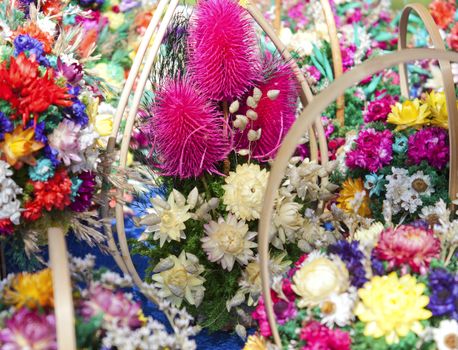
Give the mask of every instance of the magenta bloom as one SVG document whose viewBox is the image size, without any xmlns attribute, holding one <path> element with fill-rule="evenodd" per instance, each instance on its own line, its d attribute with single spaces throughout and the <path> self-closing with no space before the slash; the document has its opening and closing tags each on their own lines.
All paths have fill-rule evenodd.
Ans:
<svg viewBox="0 0 458 350">
<path fill-rule="evenodd" d="M 354 65 L 354 57 L 356 50 L 356 46 L 352 44 L 348 47 L 341 47 L 342 64 L 343 64 L 344 71 L 348 70 L 350 68 Z"/>
<path fill-rule="evenodd" d="M 351 350 L 351 339 L 349 334 L 338 329 L 332 330 L 323 325 L 316 321 L 310 321 L 301 331 L 300 335 L 300 339 L 305 340 L 306 344 L 301 350 Z"/>
<path fill-rule="evenodd" d="M 230 150 L 229 137 L 224 135 L 224 120 L 215 107 L 207 97 L 194 87 L 189 78 L 165 81 L 161 88 L 157 91 L 155 103 L 152 109 L 152 117 L 145 126 L 145 130 L 152 140 L 158 159 L 158 167 L 163 171 L 164 175 L 184 178 L 197 177 L 205 171 L 210 172 L 217 172 L 216 163 L 224 159 Z"/>
<path fill-rule="evenodd" d="M 272 334 L 270 326 L 268 321 L 267 314 L 265 308 L 263 297 L 259 297 L 258 304 L 255 310 L 252 314 L 252 318 L 258 322 L 259 329 L 262 336 L 267 337 L 271 336 Z"/>
<path fill-rule="evenodd" d="M 445 129 L 437 127 L 429 127 L 422 129 L 409 137 L 407 154 L 410 161 L 415 164 L 421 163 L 421 161 L 426 160 L 428 164 L 438 169 L 443 169 L 449 161 L 449 152 L 450 154 L 448 133 Z"/>
<path fill-rule="evenodd" d="M 395 229 L 388 229 L 382 232 L 375 250 L 376 257 L 381 260 L 388 261 L 391 267 L 400 266 L 410 266 L 413 271 L 417 273 L 426 273 L 428 267 L 432 259 L 439 257 L 441 247 L 440 241 L 434 234 L 432 230 L 416 227 L 409 225 L 401 225 Z"/>
<path fill-rule="evenodd" d="M 355 142 L 355 146 L 347 155 L 346 160 L 346 164 L 350 169 L 360 168 L 368 170 L 372 172 L 376 172 L 385 165 L 389 164 L 392 159 L 392 150 L 393 136 L 390 130 L 377 131 L 371 127 L 360 132 L 359 136 Z"/>
<path fill-rule="evenodd" d="M 243 95 L 248 89 L 259 77 L 259 59 L 256 45 L 257 41 L 252 21 L 245 10 L 233 0 L 208 0 L 206 1 L 199 1 L 190 26 L 189 37 L 189 70 L 202 93 L 215 100 L 231 101 Z"/>
<path fill-rule="evenodd" d="M 262 96 L 256 107 L 252 109 L 257 113 L 257 119 L 249 123 L 243 132 L 238 133 L 237 138 L 237 149 L 248 149 L 249 145 L 247 134 L 250 130 L 257 130 L 261 127 L 261 136 L 259 140 L 251 143 L 251 147 L 252 157 L 261 161 L 266 161 L 274 157 L 284 137 L 296 119 L 296 113 L 298 94 L 298 88 L 293 71 L 289 65 L 281 62 L 271 56 L 266 58 L 263 65 L 268 73 L 268 78 L 257 86 L 262 91 Z M 269 98 L 267 94 L 269 90 L 279 90 L 279 96 L 273 100 Z M 242 105 L 238 113 L 245 114 L 251 108 L 246 105 Z M 253 95 L 252 90 L 249 95 Z"/>
<path fill-rule="evenodd" d="M 120 327 L 127 327 L 134 329 L 141 326 L 141 322 L 139 318 L 141 314 L 141 309 L 139 304 L 127 298 L 125 294 L 121 291 L 115 292 L 99 285 L 93 285 L 89 290 L 89 297 L 81 303 L 81 314 L 86 320 L 103 313 L 104 320 L 108 322 L 115 320 Z"/>
<path fill-rule="evenodd" d="M 385 95 L 382 97 L 369 102 L 364 113 L 364 122 L 367 123 L 380 121 L 385 122 L 388 116 L 391 111 L 391 106 L 395 104 L 396 100 L 393 96 L 389 95 Z"/>
<path fill-rule="evenodd" d="M 25 308 L 21 308 L 14 313 L 11 318 L 6 321 L 3 329 L 0 330 L 0 342 L 2 350 L 21 350 L 25 349 L 34 350 L 57 350 L 57 346 L 55 328 L 55 318 L 54 314 L 41 314 L 36 311 L 32 311 Z"/>
<path fill-rule="evenodd" d="M 94 191 L 96 184 L 95 179 L 95 175 L 91 172 L 83 172 L 77 176 L 78 178 L 83 181 L 78 190 L 75 198 L 73 202 L 71 203 L 70 208 L 74 211 L 79 212 L 83 212 L 89 209 L 93 197 Z"/>
</svg>

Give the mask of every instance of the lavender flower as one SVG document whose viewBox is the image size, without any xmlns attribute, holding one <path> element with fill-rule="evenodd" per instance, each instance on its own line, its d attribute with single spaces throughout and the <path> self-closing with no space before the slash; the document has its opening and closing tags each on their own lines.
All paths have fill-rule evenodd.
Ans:
<svg viewBox="0 0 458 350">
<path fill-rule="evenodd" d="M 368 280 L 366 276 L 366 271 L 363 264 L 363 261 L 365 257 L 363 252 L 359 249 L 359 242 L 355 241 L 351 242 L 351 243 L 345 240 L 340 240 L 328 248 L 329 253 L 337 255 L 345 264 L 351 276 L 351 284 L 358 288 L 362 287 Z"/>
<path fill-rule="evenodd" d="M 57 68 L 60 73 L 66 78 L 68 83 L 72 84 L 76 84 L 77 83 L 82 79 L 83 75 L 83 66 L 78 63 L 67 64 L 62 62 L 60 58 L 58 58 L 57 61 Z"/>
</svg>

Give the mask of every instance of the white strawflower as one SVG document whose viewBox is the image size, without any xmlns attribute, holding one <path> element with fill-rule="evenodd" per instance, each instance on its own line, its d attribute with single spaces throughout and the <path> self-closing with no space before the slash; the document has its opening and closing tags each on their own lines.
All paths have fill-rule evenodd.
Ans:
<svg viewBox="0 0 458 350">
<path fill-rule="evenodd" d="M 431 225 L 435 225 L 441 222 L 448 222 L 450 215 L 450 211 L 447 207 L 446 203 L 441 199 L 432 206 L 427 206 L 423 207 L 420 214 L 420 218 L 426 221 Z"/>
<path fill-rule="evenodd" d="M 453 350 L 458 349 L 458 322 L 455 320 L 442 320 L 440 323 L 438 328 L 433 328 L 433 334 L 438 350 Z"/>
<path fill-rule="evenodd" d="M 152 278 L 156 286 L 161 292 L 163 297 L 176 306 L 180 306 L 184 298 L 189 304 L 199 306 L 203 298 L 205 289 L 204 285 L 205 278 L 200 275 L 205 269 L 199 262 L 197 257 L 191 253 L 187 253 L 183 250 L 178 257 L 171 255 L 165 259 L 163 259 L 158 263 L 153 271 L 155 273 Z"/>
<path fill-rule="evenodd" d="M 277 198 L 275 205 L 271 229 L 271 234 L 273 238 L 271 243 L 278 249 L 282 249 L 284 243 L 295 240 L 294 233 L 298 231 L 302 226 L 304 220 L 299 211 L 303 207 L 298 203 L 294 202 L 294 198 L 288 197 L 281 198 Z"/>
<path fill-rule="evenodd" d="M 350 323 L 354 318 L 353 307 L 354 309 L 356 298 L 356 290 L 349 291 L 351 292 L 340 294 L 334 294 L 330 296 L 328 300 L 325 301 L 320 304 L 320 310 L 322 314 L 321 323 L 325 324 L 328 327 L 332 327 L 335 325 L 341 327 L 343 327 L 350 324 Z"/>
<path fill-rule="evenodd" d="M 217 222 L 211 221 L 204 226 L 207 236 L 202 238 L 202 247 L 207 254 L 208 260 L 212 262 L 217 262 L 221 264 L 223 268 L 231 271 L 236 260 L 241 265 L 247 265 L 249 261 L 253 258 L 253 253 L 252 248 L 256 248 L 257 244 L 251 240 L 256 236 L 256 232 L 250 232 L 247 224 L 243 221 L 238 221 L 234 215 L 229 214 L 226 220 L 220 216 Z"/>
<path fill-rule="evenodd" d="M 141 224 L 145 223 L 147 226 L 145 233 L 154 232 L 153 240 L 160 240 L 160 246 L 162 247 L 165 242 L 176 241 L 186 238 L 184 231 L 186 227 L 185 222 L 192 217 L 189 212 L 190 206 L 185 204 L 185 200 L 175 200 L 183 195 L 174 189 L 169 196 L 167 202 L 160 200 L 154 201 L 153 208 L 147 208 L 148 215 L 142 219 Z M 149 225 L 148 223 L 149 219 L 151 219 Z"/>
<path fill-rule="evenodd" d="M 11 177 L 13 175 L 13 171 L 10 168 L 9 164 L 1 160 L 0 161 L 0 220 L 5 219 L 9 219 L 13 224 L 18 225 L 21 216 L 20 209 L 20 202 L 17 198 L 17 195 L 22 193 L 22 189 L 17 185 Z"/>
<path fill-rule="evenodd" d="M 225 192 L 223 196 L 223 203 L 227 206 L 227 210 L 238 216 L 236 217 L 247 221 L 259 219 L 262 206 L 262 202 L 267 183 L 269 173 L 265 169 L 261 169 L 259 165 L 253 164 L 244 164 L 242 165 L 238 165 L 235 172 L 230 172 L 229 176 L 225 178 L 226 184 L 222 186 Z"/>
<path fill-rule="evenodd" d="M 362 247 L 370 249 L 374 248 L 378 240 L 380 235 L 384 229 L 383 223 L 378 222 L 374 222 L 370 227 L 366 228 L 361 228 L 357 230 L 354 234 L 354 239 L 358 241 Z"/>
</svg>

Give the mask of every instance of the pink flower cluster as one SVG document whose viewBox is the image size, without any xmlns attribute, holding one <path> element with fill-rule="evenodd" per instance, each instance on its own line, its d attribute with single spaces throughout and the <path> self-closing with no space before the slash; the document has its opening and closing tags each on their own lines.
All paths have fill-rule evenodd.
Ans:
<svg viewBox="0 0 458 350">
<path fill-rule="evenodd" d="M 390 163 L 392 159 L 392 150 L 393 136 L 390 130 L 377 131 L 371 127 L 360 132 L 359 136 L 355 142 L 356 147 L 347 154 L 346 164 L 350 169 L 360 168 L 375 172 L 384 166 Z"/>
<path fill-rule="evenodd" d="M 308 344 L 301 349 L 304 350 L 351 350 L 351 339 L 348 333 L 342 331 L 338 329 L 332 330 L 323 325 L 316 321 L 311 321 L 302 329 L 300 335 L 300 339 L 305 340 Z"/>
<path fill-rule="evenodd" d="M 449 147 L 448 134 L 445 129 L 437 127 L 428 127 L 417 132 L 409 137 L 407 154 L 410 161 L 415 164 L 418 164 L 425 160 L 432 166 L 438 169 L 444 168 L 447 164 L 449 160 Z"/>
<path fill-rule="evenodd" d="M 409 266 L 415 273 L 426 273 L 428 267 L 432 259 L 439 257 L 440 249 L 440 241 L 434 234 L 432 230 L 425 229 L 409 225 L 401 225 L 394 229 L 388 229 L 381 233 L 375 252 L 375 256 L 381 260 L 388 261 L 391 268 L 396 266 L 405 267 Z"/>
<path fill-rule="evenodd" d="M 367 123 L 380 121 L 385 122 L 389 113 L 391 112 L 391 106 L 395 104 L 396 100 L 393 96 L 389 95 L 385 95 L 374 100 L 369 102 L 364 113 L 364 122 Z"/>
</svg>

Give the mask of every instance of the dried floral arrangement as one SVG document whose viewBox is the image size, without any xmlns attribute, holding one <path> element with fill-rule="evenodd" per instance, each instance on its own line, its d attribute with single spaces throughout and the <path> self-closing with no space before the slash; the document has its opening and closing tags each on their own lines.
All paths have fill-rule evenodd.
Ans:
<svg viewBox="0 0 458 350">
<path fill-rule="evenodd" d="M 95 256 L 88 255 L 84 258 L 72 258 L 71 269 L 75 301 L 75 324 L 78 344 L 77 349 L 142 349 L 146 350 L 159 349 L 196 349 L 195 343 L 191 338 L 198 330 L 192 325 L 193 319 L 186 311 L 177 309 L 161 298 L 159 291 L 150 286 L 143 286 L 145 294 L 157 300 L 159 309 L 165 312 L 170 322 L 172 333 L 160 322 L 144 315 L 140 303 L 125 289 L 133 287 L 130 279 L 105 269 L 95 269 Z M 5 280 L 0 282 L 1 305 L 0 310 L 0 349 L 38 349 L 57 350 L 54 310 L 54 299 L 50 268 L 33 273 L 10 274 Z"/>
<path fill-rule="evenodd" d="M 243 7 L 231 0 L 211 0 L 197 3 L 190 19 L 184 14 L 176 15 L 163 42 L 160 55 L 151 76 L 152 90 L 146 97 L 137 130 L 133 137 L 137 159 L 150 166 L 152 171 L 160 176 L 157 180 L 164 190 L 164 195 L 152 198 L 141 215 L 133 220 L 146 228 L 139 240 L 132 242 L 133 252 L 149 257 L 146 279 L 162 290 L 175 305 L 185 305 L 201 325 L 212 330 L 236 327 L 243 334 L 243 325 L 251 324 L 250 311 L 260 293 L 259 267 L 256 246 L 256 230 L 269 170 L 269 160 L 273 158 L 284 136 L 296 117 L 299 89 L 289 62 L 282 61 L 278 53 L 272 53 L 259 43 L 253 21 Z M 314 211 L 322 200 L 330 197 L 335 185 L 316 181 L 329 175 L 333 168 L 333 163 L 323 167 L 301 156 L 305 146 L 301 146 L 291 165 L 278 198 L 275 223 L 272 227 L 272 272 L 281 274 L 288 265 L 287 258 L 299 257 L 302 247 L 308 246 L 309 229 Z"/>
<path fill-rule="evenodd" d="M 397 98 L 383 91 L 379 91 L 376 98 L 368 103 L 363 113 L 365 123 L 357 134 L 348 138 L 345 150 L 341 155 L 339 168 L 333 175 L 335 182 L 342 185 L 337 200 L 337 207 L 346 212 L 358 212 L 360 216 L 383 220 L 382 211 L 391 211 L 395 224 L 412 221 L 420 218 L 429 221 L 434 220 L 439 209 L 434 205 L 439 199 L 449 202 L 448 187 L 448 164 L 450 155 L 448 131 L 448 116 L 444 93 L 431 91 L 421 99 L 413 99 L 400 102 Z"/>
<path fill-rule="evenodd" d="M 394 226 L 388 212 L 385 221 L 391 223 L 385 226 L 380 222 L 375 222 L 368 228 L 346 233 L 347 238 L 339 240 L 325 249 L 315 250 L 301 257 L 282 278 L 274 278 L 271 292 L 283 349 L 299 349 L 360 350 L 367 349 L 388 350 L 400 349 L 445 350 L 457 348 L 458 328 L 456 307 L 457 271 L 456 253 L 458 232 L 458 221 L 450 219 L 450 211 L 443 200 L 439 200 L 434 206 L 438 209 L 435 223 L 419 220 Z M 261 297 L 253 317 L 258 321 L 260 333 L 249 337 L 244 350 L 275 349 L 270 343 L 271 331 Z"/>
</svg>

